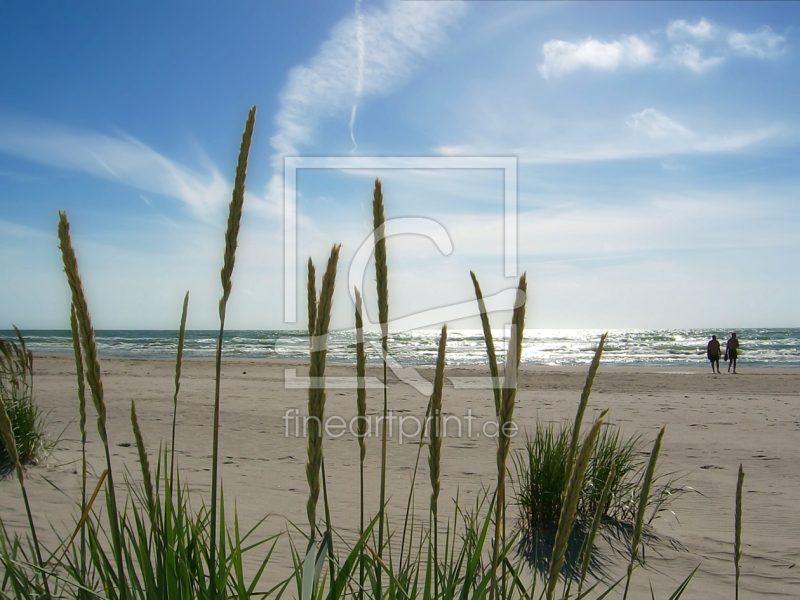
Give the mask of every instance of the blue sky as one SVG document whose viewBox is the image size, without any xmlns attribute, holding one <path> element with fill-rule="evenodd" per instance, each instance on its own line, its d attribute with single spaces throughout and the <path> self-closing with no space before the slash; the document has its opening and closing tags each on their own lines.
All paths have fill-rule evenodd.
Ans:
<svg viewBox="0 0 800 600">
<path fill-rule="evenodd" d="M 135 3 L 0 3 L 0 312 L 8 328 L 67 328 L 69 301 L 55 236 L 58 209 L 67 211 L 96 328 L 177 328 L 184 291 L 191 290 L 189 328 L 214 328 L 226 213 L 244 119 L 251 104 L 259 106 L 228 324 L 232 328 L 303 328 L 305 261 L 312 255 L 320 271 L 333 242 L 344 244 L 333 325 L 351 326 L 346 270 L 371 231 L 372 180 L 383 180 L 388 218 L 419 217 L 439 222 L 453 244 L 448 256 L 420 234 L 389 239 L 391 313 L 398 318 L 470 300 L 469 269 L 476 270 L 486 294 L 501 292 L 515 282 L 503 274 L 503 172 L 489 169 L 300 169 L 297 180 L 297 324 L 285 321 L 283 168 L 285 156 L 348 157 L 516 157 L 518 270 L 529 272 L 530 327 L 601 328 L 797 326 L 800 248 L 800 85 L 798 55 L 800 4 L 759 2 L 574 3 L 570 2 L 419 2 L 396 0 L 339 0 L 323 2 Z M 369 306 L 374 305 L 373 272 L 361 277 Z M 476 320 L 461 320 L 453 326 L 476 326 Z"/>
</svg>

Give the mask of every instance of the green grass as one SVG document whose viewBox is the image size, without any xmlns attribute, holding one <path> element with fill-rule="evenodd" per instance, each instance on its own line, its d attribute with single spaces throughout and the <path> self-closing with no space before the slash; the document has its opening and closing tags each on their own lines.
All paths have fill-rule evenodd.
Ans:
<svg viewBox="0 0 800 600">
<path fill-rule="evenodd" d="M 625 436 L 614 424 L 605 424 L 599 434 L 581 485 L 574 526 L 566 549 L 565 574 L 569 577 L 578 577 L 583 548 L 587 543 L 593 522 L 597 519 L 599 535 L 609 543 L 615 552 L 629 552 L 647 464 L 647 449 L 641 435 Z M 574 424 L 567 422 L 558 424 L 537 422 L 532 431 L 527 432 L 524 448 L 514 455 L 516 489 L 515 502 L 519 511 L 520 549 L 528 558 L 534 570 L 543 573 L 549 570 L 558 522 L 569 477 L 568 457 Z M 657 514 L 683 493 L 670 475 L 656 476 L 645 505 L 650 518 L 645 520 L 644 540 L 651 544 L 671 543 L 658 537 L 647 526 Z M 589 572 L 595 575 L 608 575 L 609 559 L 596 552 L 589 564 Z M 602 507 L 600 501 L 607 484 L 608 488 Z"/>
<path fill-rule="evenodd" d="M 526 433 L 525 448 L 517 452 L 514 458 L 517 486 L 516 502 L 518 506 L 523 530 L 528 531 L 552 529 L 556 526 L 561 509 L 562 496 L 567 485 L 569 448 L 573 428 L 571 423 L 554 424 L 537 422 L 533 430 Z M 640 435 L 625 437 L 616 425 L 606 424 L 600 432 L 585 475 L 578 504 L 578 521 L 582 523 L 591 520 L 598 507 L 600 496 L 613 470 L 608 497 L 601 513 L 604 518 L 624 522 L 633 522 L 638 501 L 638 491 L 646 461 L 642 457 L 646 450 Z"/>
<path fill-rule="evenodd" d="M 22 465 L 36 463 L 49 449 L 45 432 L 45 419 L 34 399 L 33 358 L 32 353 L 27 349 L 21 333 L 15 327 L 19 343 L 0 338 L 0 396 L 5 404 L 15 438 L 20 461 Z M 3 442 L 0 438 L 0 476 L 10 473 L 14 466 Z"/>
<path fill-rule="evenodd" d="M 562 505 L 562 497 L 568 481 L 568 456 L 573 427 L 571 423 L 554 424 L 537 422 L 532 431 L 527 432 L 524 449 L 517 452 L 514 458 L 517 485 L 516 502 L 519 508 L 521 525 L 524 531 L 553 529 L 557 524 Z M 638 500 L 639 485 L 646 462 L 642 457 L 645 451 L 641 436 L 624 437 L 618 427 L 607 423 L 600 432 L 584 478 L 577 510 L 577 518 L 580 523 L 590 521 L 597 509 L 601 494 L 614 466 L 614 476 L 610 484 L 610 493 L 602 512 L 603 518 L 632 522 Z"/>
</svg>

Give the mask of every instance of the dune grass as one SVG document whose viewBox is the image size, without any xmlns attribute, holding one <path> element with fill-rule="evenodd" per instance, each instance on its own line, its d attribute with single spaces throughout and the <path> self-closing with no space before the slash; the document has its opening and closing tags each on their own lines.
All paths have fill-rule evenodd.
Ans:
<svg viewBox="0 0 800 600">
<path fill-rule="evenodd" d="M 619 427 L 607 422 L 599 433 L 581 485 L 576 517 L 580 526 L 588 527 L 598 510 L 605 521 L 633 523 L 646 462 L 642 457 L 645 450 L 641 436 L 624 437 Z M 515 500 L 518 506 L 522 527 L 525 532 L 545 531 L 555 528 L 562 508 L 563 496 L 569 481 L 568 461 L 570 440 L 574 428 L 572 423 L 553 424 L 537 422 L 533 430 L 527 433 L 524 448 L 514 455 L 514 464 L 517 487 Z M 661 488 L 667 488 L 671 500 L 676 498 L 675 487 L 666 482 L 647 500 L 651 508 L 662 494 Z M 602 497 L 607 486 L 608 492 Z"/>
<path fill-rule="evenodd" d="M 15 327 L 19 343 L 0 338 L 0 392 L 15 440 L 19 463 L 24 466 L 35 462 L 48 451 L 49 447 L 45 433 L 45 419 L 34 399 L 33 356 L 26 346 L 25 341 L 19 330 Z M 0 441 L 0 477 L 15 469 L 16 462 L 12 457 L 7 444 Z"/>
<path fill-rule="evenodd" d="M 604 412 L 584 434 L 581 425 L 600 358 L 602 339 L 592 363 L 573 426 L 544 432 L 518 467 L 518 479 L 529 484 L 529 503 L 539 512 L 529 523 L 548 522 L 557 524 L 549 571 L 539 591 L 537 576 L 530 577 L 526 555 L 517 552 L 519 533 L 506 531 L 508 460 L 511 449 L 527 295 L 526 275 L 520 278 L 512 314 L 512 331 L 501 375 L 478 280 L 472 275 L 486 340 L 499 434 L 496 454 L 497 484 L 480 495 L 473 507 L 463 507 L 456 496 L 452 515 L 439 532 L 441 458 L 448 450 L 440 433 L 446 352 L 446 325 L 441 334 L 433 388 L 426 415 L 433 418 L 419 446 L 428 445 L 430 486 L 429 522 L 416 525 L 413 490 L 405 510 L 400 556 L 392 555 L 392 541 L 400 535 L 391 528 L 385 508 L 386 430 L 381 433 L 380 506 L 365 507 L 362 477 L 359 539 L 349 543 L 335 535 L 331 522 L 336 507 L 328 506 L 322 429 L 308 438 L 308 533 L 305 554 L 289 539 L 294 565 L 292 577 L 267 583 L 262 579 L 281 536 L 255 539 L 260 523 L 243 533 L 235 509 L 231 523 L 218 479 L 221 353 L 227 303 L 230 298 L 249 147 L 256 113 L 252 108 L 245 127 L 230 208 L 221 276 L 220 335 L 217 348 L 210 505 L 194 509 L 175 460 L 175 428 L 179 411 L 181 358 L 189 296 L 184 300 L 176 368 L 171 445 L 150 458 L 133 402 L 129 410 L 141 471 L 137 481 L 127 477 L 115 487 L 106 428 L 106 403 L 93 329 L 64 212 L 60 214 L 58 234 L 71 293 L 82 444 L 86 439 L 83 381 L 85 376 L 97 415 L 97 428 L 106 456 L 106 470 L 89 482 L 84 451 L 80 510 L 73 533 L 51 550 L 40 547 L 24 484 L 24 475 L 7 410 L 0 411 L 0 429 L 18 474 L 31 529 L 28 536 L 11 535 L 0 518 L 0 598 L 109 598 L 113 600 L 176 598 L 216 600 L 294 596 L 302 600 L 377 599 L 531 599 L 535 597 L 603 598 L 626 577 L 596 584 L 582 591 L 595 535 L 604 514 L 635 514 L 625 594 L 635 567 L 663 432 L 662 428 L 641 481 L 623 487 L 635 443 L 603 429 Z M 324 418 L 326 341 L 333 300 L 339 245 L 333 246 L 318 299 L 313 264 L 309 260 L 309 414 Z M 388 270 L 383 232 L 385 225 L 382 187 L 376 179 L 373 199 L 376 270 L 384 384 L 388 356 Z M 577 594 L 557 593 L 573 527 L 578 518 L 591 519 L 590 538 L 581 551 L 582 572 Z M 363 336 L 358 338 L 356 412 L 366 414 Z M 738 593 L 741 517 L 741 473 L 736 510 L 736 561 Z M 553 463 L 542 475 L 528 470 L 534 455 L 546 454 Z M 635 508 L 613 501 L 620 489 L 637 491 Z M 321 532 L 316 511 L 321 489 L 325 503 L 325 532 Z M 244 558 L 258 552 L 255 570 L 245 575 Z M 671 597 L 678 599 L 695 572 L 691 573 Z M 361 301 L 357 293 L 356 324 L 361 330 Z M 383 413 L 388 412 L 388 391 L 383 385 Z M 562 491 L 544 498 L 545 485 Z M 94 506 L 102 491 L 106 508 Z M 368 457 L 359 444 L 360 466 Z M 120 491 L 124 508 L 119 511 L 116 490 Z"/>
</svg>

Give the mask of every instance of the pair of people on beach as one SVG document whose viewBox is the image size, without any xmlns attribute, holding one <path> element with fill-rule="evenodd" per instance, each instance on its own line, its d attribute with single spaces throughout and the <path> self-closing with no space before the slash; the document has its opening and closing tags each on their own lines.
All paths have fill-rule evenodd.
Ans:
<svg viewBox="0 0 800 600">
<path fill-rule="evenodd" d="M 739 345 L 739 341 L 735 332 L 731 332 L 731 336 L 726 342 L 726 347 L 724 356 L 724 360 L 728 363 L 728 372 L 730 373 L 733 368 L 733 374 L 736 374 L 736 368 Z M 721 353 L 721 346 L 716 335 L 713 335 L 707 346 L 707 354 L 712 367 L 712 373 L 720 374 L 719 364 Z"/>
</svg>

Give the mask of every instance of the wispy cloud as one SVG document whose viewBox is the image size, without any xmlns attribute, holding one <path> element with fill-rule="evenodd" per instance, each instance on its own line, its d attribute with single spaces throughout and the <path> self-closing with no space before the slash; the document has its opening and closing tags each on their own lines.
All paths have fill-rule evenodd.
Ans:
<svg viewBox="0 0 800 600">
<path fill-rule="evenodd" d="M 648 65 L 654 61 L 654 48 L 637 36 L 624 36 L 622 39 L 609 42 L 602 42 L 592 38 L 588 38 L 578 43 L 573 43 L 560 40 L 551 40 L 545 43 L 542 50 L 544 57 L 544 62 L 537 67 L 542 76 L 547 79 L 553 76 L 560 76 L 582 68 L 609 71 L 616 71 L 620 66 L 637 67 Z"/>
<path fill-rule="evenodd" d="M 717 66 L 723 62 L 722 56 L 716 56 L 704 58 L 700 49 L 695 45 L 686 43 L 676 45 L 671 48 L 669 56 L 664 59 L 663 64 L 676 66 L 685 68 L 696 73 L 703 73 Z"/>
<path fill-rule="evenodd" d="M 788 47 L 785 37 L 774 33 L 770 27 L 763 26 L 755 32 L 751 34 L 746 34 L 736 31 L 730 32 L 728 36 L 728 42 L 732 50 L 737 54 L 743 56 L 761 59 L 774 59 L 780 57 L 788 51 Z"/>
<path fill-rule="evenodd" d="M 714 35 L 714 28 L 711 23 L 702 17 L 699 22 L 693 25 L 684 20 L 679 20 L 671 21 L 666 29 L 667 36 L 670 41 L 681 41 L 687 39 L 702 41 L 710 40 Z"/>
<path fill-rule="evenodd" d="M 685 155 L 734 153 L 780 137 L 787 129 L 779 123 L 756 128 L 721 131 L 708 130 L 701 127 L 691 128 L 656 108 L 649 107 L 617 121 L 601 123 L 573 122 L 566 124 L 555 139 L 545 140 L 539 139 L 534 147 L 526 143 L 516 147 L 514 151 L 521 163 L 534 164 L 555 164 L 650 158 Z M 465 155 L 498 152 L 502 149 L 486 142 L 477 145 L 439 146 L 436 151 L 445 155 Z M 595 142 L 587 143 L 586 131 L 595 131 Z"/>
<path fill-rule="evenodd" d="M 605 138 L 588 147 L 584 144 L 568 146 L 553 145 L 549 148 L 532 148 L 523 150 L 520 162 L 525 163 L 554 164 L 576 162 L 589 162 L 649 158 L 679 155 L 719 154 L 735 153 L 757 145 L 780 135 L 784 130 L 783 126 L 777 125 L 747 130 L 724 132 L 706 132 L 696 134 L 672 122 L 675 126 L 665 124 L 672 120 L 667 117 L 662 123 L 661 119 L 645 117 L 644 121 L 636 121 L 635 117 L 643 113 L 638 113 L 625 120 L 632 131 L 627 135 L 609 132 Z M 632 127 L 631 123 L 638 123 Z"/>
<path fill-rule="evenodd" d="M 112 136 L 35 120 L 0 118 L 0 152 L 22 157 L 38 163 L 120 182 L 141 190 L 166 196 L 182 201 L 199 218 L 207 220 L 225 203 L 230 191 L 229 182 L 209 163 L 201 171 L 173 161 L 138 140 L 126 135 Z"/>
<path fill-rule="evenodd" d="M 467 9 L 461 2 L 405 2 L 401 0 L 389 0 L 384 8 L 363 10 L 359 2 L 356 6 L 356 14 L 339 22 L 331 31 L 328 38 L 308 63 L 293 68 L 280 95 L 280 107 L 275 117 L 276 132 L 271 139 L 273 148 L 272 163 L 274 174 L 269 184 L 268 195 L 276 201 L 282 197 L 282 174 L 284 156 L 298 156 L 302 147 L 313 143 L 317 125 L 323 117 L 344 113 L 349 108 L 353 125 L 357 104 L 366 97 L 388 94 L 410 75 L 420 60 L 427 56 L 445 40 L 447 28 Z"/>
<path fill-rule="evenodd" d="M 46 233 L 26 226 L 4 220 L 0 220 L 0 232 L 4 236 L 19 238 L 34 238 L 38 240 L 51 239 L 51 232 Z"/>
<path fill-rule="evenodd" d="M 702 17 L 698 22 L 693 24 L 683 20 L 672 20 L 663 32 L 652 35 L 656 37 L 663 35 L 662 44 L 648 36 L 625 35 L 615 40 L 604 42 L 590 37 L 578 43 L 555 39 L 545 42 L 542 47 L 543 60 L 538 66 L 539 73 L 546 79 L 567 74 L 580 69 L 590 69 L 600 71 L 615 71 L 622 67 L 638 68 L 642 67 L 681 68 L 700 74 L 715 68 L 731 57 L 747 57 L 759 59 L 775 59 L 788 52 L 788 45 L 785 37 L 775 33 L 769 26 L 763 26 L 752 33 L 744 33 L 712 23 Z"/>
<path fill-rule="evenodd" d="M 634 131 L 643 133 L 652 138 L 661 138 L 673 136 L 691 136 L 692 134 L 687 128 L 673 120 L 663 113 L 653 108 L 648 108 L 640 112 L 631 115 L 627 121 L 627 123 Z"/>
</svg>

